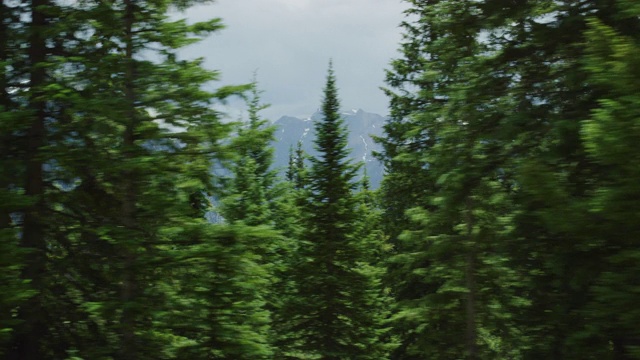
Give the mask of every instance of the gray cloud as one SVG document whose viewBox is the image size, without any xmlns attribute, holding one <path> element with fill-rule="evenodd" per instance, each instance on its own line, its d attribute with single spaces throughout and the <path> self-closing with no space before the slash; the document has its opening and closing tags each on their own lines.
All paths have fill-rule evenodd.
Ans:
<svg viewBox="0 0 640 360">
<path fill-rule="evenodd" d="M 397 49 L 401 37 L 398 25 L 403 19 L 402 11 L 407 7 L 401 0 L 219 0 L 213 4 L 199 6 L 189 10 L 185 15 L 191 22 L 221 16 L 227 28 L 204 41 L 185 50 L 184 55 L 190 57 L 205 57 L 207 68 L 221 70 L 221 84 L 236 84 L 249 82 L 253 73 L 257 69 L 260 86 L 264 91 L 263 100 L 273 106 L 264 112 L 265 116 L 274 120 L 281 115 L 308 116 L 320 106 L 328 61 L 333 58 L 343 108 L 362 108 L 368 111 L 386 114 L 388 101 L 378 88 L 383 85 L 384 71 L 391 59 L 398 56 Z"/>
</svg>

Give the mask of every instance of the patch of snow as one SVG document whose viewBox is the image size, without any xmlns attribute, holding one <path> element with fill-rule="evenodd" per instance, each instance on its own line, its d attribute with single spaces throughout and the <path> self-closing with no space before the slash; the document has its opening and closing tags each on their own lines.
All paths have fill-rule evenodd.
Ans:
<svg viewBox="0 0 640 360">
<path fill-rule="evenodd" d="M 362 158 L 362 159 L 365 163 L 367 160 L 366 158 L 369 151 L 368 149 L 368 145 L 363 135 L 360 135 L 360 137 L 362 140 L 365 146 L 365 152 Z"/>
</svg>

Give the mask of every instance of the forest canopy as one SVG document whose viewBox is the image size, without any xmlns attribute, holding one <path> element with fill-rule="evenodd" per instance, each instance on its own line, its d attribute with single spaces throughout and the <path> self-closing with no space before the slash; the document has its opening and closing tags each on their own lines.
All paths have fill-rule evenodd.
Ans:
<svg viewBox="0 0 640 360">
<path fill-rule="evenodd" d="M 339 86 L 330 60 L 319 115 L 314 122 L 316 154 L 291 147 L 287 169 L 274 169 L 275 128 L 261 114 L 265 108 L 259 83 L 218 86 L 219 73 L 205 68 L 203 58 L 182 59 L 180 51 L 223 28 L 221 18 L 194 23 L 176 18 L 175 11 L 198 5 L 198 1 L 147 0 L 79 1 L 32 0 L 0 3 L 0 357 L 9 360 L 71 359 L 321 359 L 325 360 L 512 359 L 640 359 L 640 249 L 640 149 L 640 6 L 636 0 L 409 0 L 398 55 L 387 67 L 385 92 L 390 101 L 390 116 L 378 141 L 383 149 L 376 155 L 386 171 L 380 189 L 372 189 L 362 164 L 349 158 L 348 128 L 341 113 Z M 217 106 L 232 96 L 245 101 L 246 119 L 232 121 Z"/>
</svg>

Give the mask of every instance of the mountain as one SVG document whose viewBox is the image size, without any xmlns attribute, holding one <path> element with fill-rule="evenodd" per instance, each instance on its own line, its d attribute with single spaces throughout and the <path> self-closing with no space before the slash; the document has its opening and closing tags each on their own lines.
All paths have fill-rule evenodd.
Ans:
<svg viewBox="0 0 640 360">
<path fill-rule="evenodd" d="M 378 188 L 382 179 L 383 167 L 381 163 L 373 157 L 372 151 L 380 151 L 381 147 L 373 141 L 372 136 L 381 136 L 385 120 L 383 116 L 358 109 L 341 113 L 349 131 L 348 146 L 351 150 L 351 158 L 356 162 L 360 161 L 364 162 L 373 189 Z M 313 143 L 315 136 L 313 121 L 319 119 L 322 115 L 319 111 L 305 119 L 288 116 L 283 116 L 274 123 L 276 130 L 275 134 L 276 140 L 274 144 L 275 152 L 274 165 L 280 170 L 286 169 L 288 162 L 290 148 L 296 149 L 298 140 L 302 141 L 303 148 L 306 153 L 313 156 L 317 155 Z"/>
</svg>

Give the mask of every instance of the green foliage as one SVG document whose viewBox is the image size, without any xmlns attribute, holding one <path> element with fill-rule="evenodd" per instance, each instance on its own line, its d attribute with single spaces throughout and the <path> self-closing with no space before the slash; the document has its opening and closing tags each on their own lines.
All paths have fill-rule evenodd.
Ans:
<svg viewBox="0 0 640 360">
<path fill-rule="evenodd" d="M 242 225 L 210 225 L 202 222 L 189 229 L 180 229 L 172 236 L 189 240 L 190 246 L 172 251 L 176 259 L 167 280 L 163 285 L 170 295 L 170 303 L 159 317 L 160 323 L 172 330 L 167 340 L 171 342 L 172 347 L 168 350 L 172 358 L 187 359 L 270 359 L 272 352 L 268 336 L 270 315 L 266 307 L 266 290 L 272 285 L 270 274 L 263 264 L 267 260 L 255 251 L 266 243 L 278 242 L 279 235 L 267 227 L 249 227 Z"/>
<path fill-rule="evenodd" d="M 382 156 L 388 174 L 382 186 L 386 225 L 397 254 L 391 260 L 389 277 L 397 302 L 394 328 L 402 343 L 394 357 L 403 359 L 434 358 L 632 358 L 638 333 L 615 320 L 635 316 L 628 302 L 635 298 L 632 282 L 620 265 L 629 266 L 634 255 L 621 250 L 619 239 L 633 237 L 635 228 L 621 225 L 632 219 L 634 188 L 638 176 L 630 143 L 636 142 L 633 122 L 637 115 L 637 60 L 637 6 L 631 1 L 578 3 L 569 1 L 508 2 L 496 1 L 410 1 L 401 58 L 393 61 L 387 77 L 393 119 L 386 125 Z M 618 301 L 616 307 L 604 306 L 605 299 Z"/>
<path fill-rule="evenodd" d="M 0 161 L 0 282 L 2 289 L 0 296 L 0 357 L 4 352 L 5 346 L 14 334 L 13 330 L 20 322 L 16 315 L 18 307 L 34 294 L 28 285 L 28 280 L 20 278 L 27 252 L 19 248 L 20 238 L 20 228 L 17 216 L 20 211 L 33 204 L 24 192 L 24 137 L 20 135 L 26 127 L 26 118 L 24 110 L 19 101 L 21 97 L 10 93 L 8 89 L 16 84 L 19 80 L 17 75 L 3 70 L 0 74 L 0 152 L 1 156 Z M 0 66 L 6 68 L 15 64 L 25 55 L 23 51 L 18 51 L 17 45 L 22 39 L 24 28 L 15 28 L 18 22 L 18 10 L 9 6 L 3 2 L 0 6 Z"/>
<path fill-rule="evenodd" d="M 0 215 L 0 354 L 8 359 L 492 359 L 640 359 L 638 263 L 640 151 L 640 6 L 633 0 L 601 1 L 410 0 L 399 56 L 386 74 L 392 114 L 380 141 L 386 173 L 380 193 L 370 191 L 366 174 L 360 184 L 355 179 L 361 166 L 348 161 L 346 125 L 341 117 L 334 68 L 329 67 L 315 145 L 319 155 L 309 159 L 300 145 L 291 152 L 285 181 L 278 182 L 272 167 L 274 129 L 259 113 L 264 109 L 256 83 L 206 90 L 219 75 L 202 67 L 203 59 L 181 59 L 177 51 L 222 28 L 219 18 L 193 24 L 168 14 L 201 3 L 192 0 L 55 2 L 34 0 L 0 3 Z M 224 122 L 213 104 L 235 94 L 246 98 L 249 120 L 243 124 Z M 212 198 L 221 199 L 220 211 L 228 224 L 209 224 L 205 219 Z M 224 166 L 233 173 L 228 182 L 211 173 L 212 166 Z"/>
<path fill-rule="evenodd" d="M 378 277 L 379 271 L 373 266 L 368 252 L 366 236 L 372 241 L 371 237 L 359 231 L 358 200 L 354 193 L 356 185 L 353 179 L 358 168 L 347 161 L 346 128 L 339 114 L 339 104 L 333 71 L 330 65 L 322 108 L 323 118 L 315 124 L 317 136 L 315 144 L 320 156 L 311 159 L 312 167 L 308 174 L 308 199 L 304 205 L 302 240 L 296 255 L 297 261 L 293 268 L 296 292 L 288 307 L 294 350 L 289 356 L 296 358 L 348 359 L 383 359 L 388 348 L 382 338 L 384 331 L 382 324 L 384 314 L 383 297 Z"/>
<path fill-rule="evenodd" d="M 594 232 L 586 245 L 596 249 L 602 254 L 602 271 L 591 288 L 593 299 L 581 313 L 590 320 L 593 332 L 610 334 L 616 352 L 625 358 L 634 359 L 640 358 L 640 334 L 633 324 L 637 323 L 639 314 L 635 305 L 639 289 L 632 275 L 638 272 L 637 259 L 639 254 L 634 240 L 640 232 L 635 218 L 639 208 L 635 199 L 640 191 L 636 180 L 640 177 L 640 172 L 635 160 L 639 158 L 637 143 L 640 135 L 638 124 L 640 117 L 640 102 L 638 82 L 640 78 L 640 63 L 636 56 L 640 49 L 636 34 L 624 35 L 619 31 L 595 18 L 591 18 L 586 34 L 587 48 L 584 65 L 589 75 L 588 81 L 603 95 L 598 99 L 598 106 L 592 110 L 590 118 L 583 122 L 582 133 L 586 149 L 591 159 L 607 171 L 597 174 L 598 186 L 589 194 L 589 215 L 598 220 L 598 225 L 593 227 Z M 621 2 L 620 7 L 625 10 L 623 19 L 637 17 L 640 9 L 628 2 Z M 584 333 L 588 339 L 596 334 Z"/>
<path fill-rule="evenodd" d="M 273 150 L 270 145 L 274 138 L 275 127 L 267 125 L 268 121 L 260 118 L 259 112 L 268 106 L 260 104 L 260 92 L 257 87 L 257 83 L 254 79 L 250 86 L 250 93 L 251 97 L 247 99 L 249 122 L 240 128 L 232 146 L 237 152 L 237 158 L 232 165 L 232 179 L 226 191 L 230 194 L 224 199 L 221 209 L 223 216 L 230 222 L 241 221 L 248 225 L 270 225 L 271 212 L 268 205 L 274 196 L 270 193 L 274 184 L 275 172 L 271 168 L 273 161 Z"/>
<path fill-rule="evenodd" d="M 169 20 L 171 8 L 190 6 L 196 2 L 134 2 L 125 0 L 107 3 L 93 1 L 58 5 L 39 0 L 9 9 L 3 4 L 2 30 L 0 60 L 7 71 L 2 73 L 2 154 L 0 176 L 2 254 L 0 261 L 3 273 L 0 322 L 2 351 L 10 359 L 84 358 L 89 359 L 159 359 L 180 357 L 184 348 L 198 348 L 198 357 L 267 358 L 271 351 L 264 334 L 269 318 L 261 308 L 263 291 L 255 294 L 268 280 L 255 255 L 248 251 L 257 241 L 252 229 L 211 227 L 202 217 L 206 199 L 201 194 L 216 191 L 210 169 L 213 163 L 227 160 L 233 150 L 224 141 L 231 133 L 231 125 L 223 123 L 211 104 L 245 88 L 225 87 L 211 93 L 205 84 L 217 79 L 217 73 L 202 68 L 203 59 L 179 60 L 175 51 L 220 28 L 219 19 L 189 25 L 185 20 Z M 202 266 L 184 269 L 181 262 L 202 248 L 205 236 L 212 242 L 238 244 L 227 249 L 219 245 Z M 206 335 L 186 331 L 181 322 L 171 322 L 192 315 L 193 325 L 212 330 Z M 217 285 L 212 299 L 181 290 Z M 239 297 L 226 302 L 222 296 L 230 290 Z M 199 275 L 208 274 L 209 268 L 216 269 L 215 279 Z M 192 311 L 185 303 L 197 304 Z"/>
</svg>

